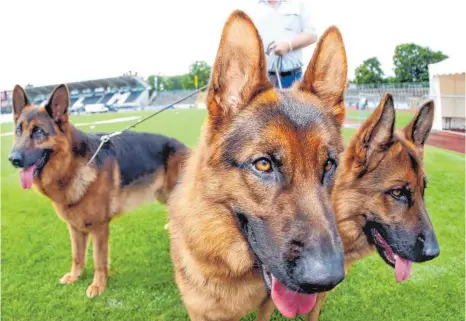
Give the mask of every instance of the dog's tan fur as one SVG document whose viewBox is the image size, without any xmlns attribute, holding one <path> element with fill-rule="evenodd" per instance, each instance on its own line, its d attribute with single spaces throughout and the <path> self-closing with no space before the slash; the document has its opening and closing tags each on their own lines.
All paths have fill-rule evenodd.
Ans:
<svg viewBox="0 0 466 321">
<path fill-rule="evenodd" d="M 203 128 L 199 144 L 192 152 L 183 171 L 180 184 L 174 189 L 169 201 L 171 250 L 176 282 L 191 319 L 196 321 L 205 320 L 238 320 L 250 311 L 259 308 L 258 320 L 268 320 L 274 308 L 273 302 L 268 299 L 263 280 L 255 268 L 255 259 L 231 212 L 232 203 L 241 203 L 250 213 L 270 222 L 270 227 L 279 239 L 283 229 L 297 214 L 297 206 L 310 206 L 328 201 L 326 196 L 319 200 L 312 191 L 313 171 L 320 170 L 326 156 L 319 154 L 325 141 L 343 142 L 340 130 L 344 116 L 343 93 L 346 86 L 346 57 L 340 33 L 336 28 L 330 28 L 322 37 L 317 47 L 313 58 L 301 82 L 295 84 L 290 92 L 297 105 L 301 102 L 315 105 L 320 111 L 333 119 L 333 125 L 321 130 L 308 131 L 298 138 L 288 126 L 272 126 L 259 135 L 278 145 L 286 151 L 290 167 L 297 168 L 290 193 L 274 200 L 273 192 L 236 172 L 225 168 L 225 140 L 236 123 L 260 118 L 262 106 L 276 104 L 280 97 L 267 78 L 262 43 L 255 27 L 244 13 L 237 11 L 231 15 L 224 28 L 207 95 L 208 119 Z M 235 152 L 235 156 L 242 159 L 258 152 L 259 147 L 252 141 Z M 324 231 L 331 228 L 317 211 L 313 221 L 313 229 Z M 275 201 L 280 203 L 281 212 L 270 213 L 267 207 Z"/>
<path fill-rule="evenodd" d="M 342 155 L 341 165 L 337 171 L 333 193 L 333 201 L 338 229 L 343 241 L 345 253 L 345 271 L 348 271 L 353 263 L 374 252 L 375 246 L 369 242 L 363 230 L 367 219 L 364 214 L 370 211 L 378 213 L 378 219 L 388 225 L 402 225 L 414 231 L 418 229 L 416 225 L 426 214 L 424 206 L 423 194 L 425 173 L 423 165 L 423 158 L 424 144 L 431 129 L 433 118 L 433 101 L 427 101 L 421 106 L 410 124 L 403 129 L 393 130 L 395 112 L 391 95 L 386 93 L 379 106 L 363 124 L 353 137 Z M 378 191 L 385 190 L 400 182 L 409 182 L 413 189 L 414 203 L 419 205 L 408 208 L 396 206 L 391 199 Z M 320 312 L 328 293 L 320 293 L 315 306 L 306 319 L 313 321 L 318 321 Z M 410 155 L 418 165 L 414 170 Z M 375 130 L 376 126 L 385 127 L 385 130 Z M 370 173 L 361 178 L 361 171 Z M 428 225 L 432 228 L 427 217 Z"/>
<path fill-rule="evenodd" d="M 87 290 L 87 296 L 92 297 L 102 293 L 106 287 L 109 267 L 108 250 L 109 222 L 117 215 L 134 208 L 145 202 L 158 200 L 164 204 L 176 182 L 180 169 L 188 150 L 184 149 L 172 154 L 168 159 L 166 165 L 143 177 L 138 177 L 129 185 L 121 186 L 120 165 L 116 159 L 109 157 L 102 166 L 98 167 L 95 163 L 87 164 L 93 154 L 79 155 L 72 151 L 79 147 L 78 136 L 86 135 L 76 129 L 68 120 L 69 91 L 64 84 L 56 88 L 52 94 L 48 105 L 51 109 L 31 105 L 24 90 L 16 85 L 13 94 L 14 116 L 15 126 L 21 126 L 21 133 L 14 136 L 13 150 L 44 149 L 53 151 L 46 165 L 42 170 L 40 176 L 34 178 L 33 187 L 51 200 L 53 206 L 58 216 L 68 224 L 72 248 L 72 269 L 59 280 L 63 284 L 69 284 L 78 280 L 84 270 L 89 234 L 92 238 L 95 270 L 94 280 Z M 31 134 L 36 125 L 48 132 L 56 133 L 39 139 L 32 139 Z"/>
</svg>

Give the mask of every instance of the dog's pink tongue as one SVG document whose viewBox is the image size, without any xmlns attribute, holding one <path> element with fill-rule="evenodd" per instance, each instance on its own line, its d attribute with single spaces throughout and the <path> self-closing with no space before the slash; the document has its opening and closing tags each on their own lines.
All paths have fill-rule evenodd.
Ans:
<svg viewBox="0 0 466 321">
<path fill-rule="evenodd" d="M 23 189 L 30 189 L 32 186 L 33 182 L 33 178 L 34 172 L 36 169 L 37 168 L 36 165 L 33 165 L 33 166 L 26 168 L 22 169 L 20 172 L 20 177 L 21 185 Z"/>
<path fill-rule="evenodd" d="M 315 305 L 317 294 L 313 294 L 309 295 L 296 292 L 289 289 L 282 284 L 272 276 L 272 285 L 271 296 L 273 301 L 275 305 L 282 315 L 288 318 L 293 318 L 298 314 L 303 315 L 309 313 Z"/>
<path fill-rule="evenodd" d="M 397 282 L 401 283 L 402 282 L 408 279 L 409 276 L 411 272 L 413 262 L 402 258 L 398 256 L 396 256 L 395 267 L 395 275 Z"/>
</svg>

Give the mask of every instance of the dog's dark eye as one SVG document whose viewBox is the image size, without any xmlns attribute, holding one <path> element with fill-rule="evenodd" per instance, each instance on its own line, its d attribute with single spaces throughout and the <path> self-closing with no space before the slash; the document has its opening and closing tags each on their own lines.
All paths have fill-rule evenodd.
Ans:
<svg viewBox="0 0 466 321">
<path fill-rule="evenodd" d="M 264 172 L 268 173 L 272 171 L 272 165 L 271 161 L 265 158 L 260 158 L 253 163 L 256 170 L 261 171 L 259 172 Z"/>
<path fill-rule="evenodd" d="M 32 132 L 33 136 L 37 137 L 38 136 L 44 135 L 45 133 L 45 132 L 42 128 L 35 126 L 37 127 L 34 127 Z"/>
<path fill-rule="evenodd" d="M 322 184 L 326 186 L 330 185 L 331 183 L 336 166 L 336 162 L 335 159 L 329 158 L 328 158 L 325 163 L 324 162 L 323 169 Z"/>
</svg>

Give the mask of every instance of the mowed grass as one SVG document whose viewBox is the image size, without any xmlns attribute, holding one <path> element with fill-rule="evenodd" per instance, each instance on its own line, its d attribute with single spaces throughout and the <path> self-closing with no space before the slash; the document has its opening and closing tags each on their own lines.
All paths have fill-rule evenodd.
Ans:
<svg viewBox="0 0 466 321">
<path fill-rule="evenodd" d="M 346 116 L 348 121 L 356 123 L 361 123 L 372 113 L 374 109 L 366 110 L 355 110 L 351 109 L 353 110 L 347 110 Z M 407 125 L 412 120 L 414 113 L 409 111 L 398 111 L 397 114 L 396 119 L 397 127 L 403 127 Z"/>
<path fill-rule="evenodd" d="M 64 222 L 57 218 L 49 201 L 35 192 L 20 190 L 19 174 L 6 160 L 12 141 L 12 136 L 1 137 L 1 185 L 2 297 L 1 315 L 3 320 L 189 320 L 174 282 L 169 252 L 169 235 L 163 228 L 168 219 L 165 207 L 154 202 L 143 206 L 117 219 L 111 224 L 110 239 L 111 264 L 108 288 L 102 296 L 92 299 L 86 297 L 85 292 L 93 277 L 92 246 L 88 254 L 88 262 L 83 277 L 73 285 L 63 286 L 58 283 L 59 278 L 70 269 L 71 253 L 68 231 Z M 415 264 L 410 279 L 402 284 L 396 284 L 393 269 L 389 267 L 375 254 L 355 264 L 344 282 L 330 294 L 322 313 L 321 320 L 464 320 L 464 256 L 465 252 L 464 227 L 464 155 L 427 146 L 425 159 L 429 183 L 425 200 L 441 245 L 441 254 L 436 260 L 422 264 Z M 196 145 L 206 112 L 198 110 L 167 111 L 140 125 L 137 130 L 161 133 L 177 138 L 191 146 Z M 88 122 L 116 117 L 127 117 L 135 114 L 124 113 L 93 116 L 72 116 L 72 122 Z M 129 122 L 94 126 L 93 131 L 115 131 L 127 126 Z M 346 142 L 353 133 L 353 129 L 344 129 Z M 272 320 L 286 320 L 275 312 Z M 413 115 L 409 115 L 398 123 L 406 124 Z M 11 124 L 2 127 L 2 132 L 11 131 Z M 254 320 L 252 313 L 243 320 Z M 82 130 L 89 131 L 91 126 L 82 126 Z M 146 111 L 137 115 L 149 115 Z"/>
</svg>

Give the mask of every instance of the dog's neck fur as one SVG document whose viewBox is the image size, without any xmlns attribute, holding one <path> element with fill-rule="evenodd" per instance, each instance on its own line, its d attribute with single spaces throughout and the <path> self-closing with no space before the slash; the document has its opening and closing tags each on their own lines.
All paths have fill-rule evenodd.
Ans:
<svg viewBox="0 0 466 321">
<path fill-rule="evenodd" d="M 70 126 L 69 129 L 64 129 L 65 134 L 61 136 L 62 144 L 60 144 L 60 149 L 52 152 L 58 154 L 53 158 L 51 158 L 42 171 L 47 171 L 47 175 L 42 175 L 34 180 L 34 182 L 39 191 L 48 197 L 54 202 L 65 205 L 75 204 L 82 198 L 90 184 L 95 181 L 97 174 L 96 170 L 90 166 L 86 165 L 88 160 L 85 154 L 76 153 L 76 149 L 88 136 L 87 134 L 74 127 L 70 122 L 63 126 Z M 52 199 L 50 195 L 55 195 Z M 73 168 L 78 170 L 71 170 Z"/>
<path fill-rule="evenodd" d="M 174 202 L 171 208 L 175 223 L 181 225 L 182 229 L 189 229 L 192 233 L 186 233 L 190 238 L 185 240 L 188 249 L 191 245 L 196 247 L 196 254 L 202 250 L 204 261 L 211 263 L 213 261 L 228 268 L 223 270 L 227 272 L 230 277 L 239 278 L 252 273 L 254 269 L 254 257 L 250 250 L 246 241 L 234 222 L 233 214 L 226 200 L 217 200 L 214 205 L 210 202 L 209 198 L 213 191 L 218 195 L 218 184 L 206 175 L 204 169 L 209 166 L 209 154 L 212 148 L 208 142 L 210 138 L 208 127 L 205 127 L 201 136 L 200 142 L 197 148 L 193 150 L 192 154 L 188 161 L 183 175 L 181 179 L 184 183 L 172 194 L 173 198 L 180 198 L 175 194 L 183 195 L 187 200 Z M 230 244 L 230 252 L 221 254 L 216 253 L 215 245 L 219 242 L 226 242 Z M 196 227 L 190 226 L 184 226 L 182 215 L 196 216 Z M 225 231 L 226 227 L 230 231 Z M 194 189 L 198 192 L 193 193 Z M 199 243 L 203 243 L 202 247 Z"/>
<path fill-rule="evenodd" d="M 352 140 L 341 156 L 341 165 L 337 170 L 335 177 L 335 184 L 332 193 L 334 211 L 339 232 L 343 243 L 345 258 L 345 262 L 351 262 L 362 258 L 372 253 L 376 248 L 368 242 L 367 237 L 363 229 L 366 223 L 365 210 L 357 199 L 350 201 L 352 198 L 351 194 L 353 187 L 351 184 L 354 180 L 360 179 L 360 171 L 353 168 L 357 160 L 355 158 L 355 145 L 356 147 L 355 139 Z"/>
</svg>

